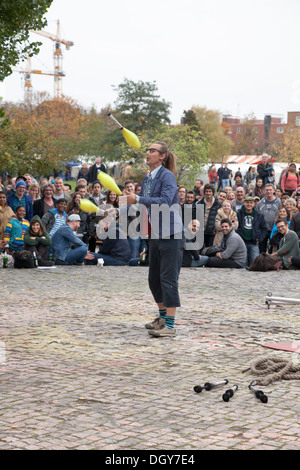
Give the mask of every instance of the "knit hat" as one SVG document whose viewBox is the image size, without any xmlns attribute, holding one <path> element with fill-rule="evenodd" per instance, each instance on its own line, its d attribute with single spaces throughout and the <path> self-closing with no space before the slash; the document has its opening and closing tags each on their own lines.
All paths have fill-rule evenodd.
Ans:
<svg viewBox="0 0 300 470">
<path fill-rule="evenodd" d="M 16 188 L 20 186 L 25 186 L 26 188 L 26 183 L 22 180 L 18 181 L 16 184 Z"/>
</svg>

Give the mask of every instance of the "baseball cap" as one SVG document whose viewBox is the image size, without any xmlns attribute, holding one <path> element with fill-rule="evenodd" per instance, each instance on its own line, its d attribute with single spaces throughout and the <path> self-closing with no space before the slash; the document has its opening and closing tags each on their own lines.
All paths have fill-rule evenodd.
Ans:
<svg viewBox="0 0 300 470">
<path fill-rule="evenodd" d="M 70 221 L 81 221 L 80 216 L 77 214 L 71 214 L 68 218 L 67 220 Z"/>
</svg>

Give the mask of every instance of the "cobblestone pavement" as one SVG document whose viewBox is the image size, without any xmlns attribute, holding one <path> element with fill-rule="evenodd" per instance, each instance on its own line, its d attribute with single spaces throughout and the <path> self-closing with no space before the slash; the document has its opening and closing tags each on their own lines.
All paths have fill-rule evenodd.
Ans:
<svg viewBox="0 0 300 470">
<path fill-rule="evenodd" d="M 277 382 L 263 388 L 269 399 L 267 404 L 261 403 L 247 387 L 255 377 L 249 373 L 242 373 L 254 359 L 274 356 L 292 360 L 300 365 L 300 354 L 274 350 L 263 347 L 266 342 L 299 342 L 300 305 L 271 306 L 267 308 L 265 297 L 270 290 L 276 296 L 300 298 L 298 272 L 255 273 L 242 270 L 182 268 L 180 279 L 181 307 L 178 311 L 176 324 L 177 334 L 176 338 L 150 338 L 143 324 L 155 317 L 156 311 L 147 283 L 148 268 L 142 267 L 112 267 L 76 266 L 45 270 L 0 270 L 0 330 L 1 334 L 0 393 L 0 450 L 13 449 L 190 450 L 212 449 L 253 450 L 300 450 L 300 380 Z M 225 378 L 230 381 L 227 386 L 198 394 L 192 389 L 196 385 Z M 228 404 L 222 400 L 222 394 L 235 383 L 239 388 Z"/>
</svg>

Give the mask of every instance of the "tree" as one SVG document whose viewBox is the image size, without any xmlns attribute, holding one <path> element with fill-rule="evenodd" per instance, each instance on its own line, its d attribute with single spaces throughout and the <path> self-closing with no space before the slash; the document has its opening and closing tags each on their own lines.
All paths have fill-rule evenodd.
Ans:
<svg viewBox="0 0 300 470">
<path fill-rule="evenodd" d="M 20 106 L 14 105 L 7 107 L 6 114 L 9 119 L 9 125 L 4 128 L 0 128 L 0 166 L 1 172 L 8 171 L 13 174 L 26 172 L 30 172 L 36 176 L 52 174 L 54 169 L 59 170 L 68 161 L 79 154 L 78 138 L 81 118 L 81 110 L 72 99 L 65 97 L 60 99 L 46 100 L 29 111 Z"/>
<path fill-rule="evenodd" d="M 35 41 L 30 41 L 29 36 L 30 30 L 39 30 L 43 29 L 47 22 L 44 16 L 49 8 L 53 0 L 1 0 L 0 9 L 0 81 L 12 73 L 12 68 L 21 61 L 27 58 L 28 52 L 31 56 L 39 53 L 39 46 L 43 43 Z"/>
<path fill-rule="evenodd" d="M 140 81 L 136 82 L 125 78 L 124 82 L 112 88 L 118 93 L 115 103 L 115 109 L 121 116 L 123 125 L 127 127 L 134 132 L 140 133 L 144 130 L 150 131 L 152 129 L 154 130 L 160 127 L 164 124 L 169 124 L 170 120 L 169 116 L 170 112 L 171 104 L 158 96 L 158 90 L 155 80 L 153 83 Z"/>
<path fill-rule="evenodd" d="M 279 142 L 273 146 L 274 152 L 273 154 L 281 160 L 285 162 L 293 162 L 300 163 L 300 129 L 293 127 L 287 126 L 285 129 L 283 134 L 281 134 L 282 138 L 281 142 Z"/>
<path fill-rule="evenodd" d="M 193 106 L 189 112 L 190 120 L 193 116 L 192 122 L 196 119 L 200 130 L 204 138 L 207 139 L 210 145 L 209 152 L 209 157 L 210 161 L 221 161 L 222 155 L 230 154 L 233 144 L 231 139 L 226 134 L 225 129 L 221 125 L 221 114 L 217 111 L 208 109 L 205 107 Z"/>
<path fill-rule="evenodd" d="M 264 149 L 260 147 L 258 136 L 258 128 L 255 116 L 252 114 L 245 117 L 241 125 L 241 131 L 238 135 L 235 147 L 235 153 L 238 154 L 249 155 L 256 154 L 260 154 Z"/>
</svg>

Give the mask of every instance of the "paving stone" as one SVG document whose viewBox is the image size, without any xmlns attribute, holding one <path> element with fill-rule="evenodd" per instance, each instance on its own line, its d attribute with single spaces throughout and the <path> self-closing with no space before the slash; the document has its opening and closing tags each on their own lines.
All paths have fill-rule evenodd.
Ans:
<svg viewBox="0 0 300 470">
<path fill-rule="evenodd" d="M 267 349 L 261 346 L 267 342 L 299 342 L 300 305 L 266 306 L 265 297 L 270 292 L 277 296 L 300 298 L 298 272 L 255 273 L 242 270 L 212 269 L 206 268 L 182 269 L 180 277 L 181 306 L 176 317 L 177 336 L 173 338 L 151 338 L 143 326 L 157 314 L 147 283 L 148 269 L 143 267 L 58 267 L 54 270 L 0 270 L 0 400 L 1 450 L 21 449 L 136 450 L 251 450 L 300 450 L 299 401 L 300 380 L 276 382 L 263 389 L 269 398 L 268 404 L 262 404 L 247 387 L 254 378 L 250 373 L 242 373 L 252 361 L 262 357 L 282 357 L 300 365 L 300 354 Z M 226 386 L 197 394 L 192 389 L 196 385 L 225 378 L 230 381 Z M 228 403 L 223 402 L 222 393 L 236 383 L 240 387 Z"/>
</svg>

